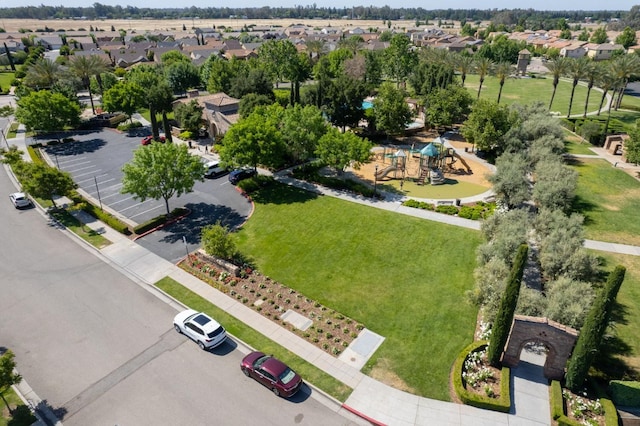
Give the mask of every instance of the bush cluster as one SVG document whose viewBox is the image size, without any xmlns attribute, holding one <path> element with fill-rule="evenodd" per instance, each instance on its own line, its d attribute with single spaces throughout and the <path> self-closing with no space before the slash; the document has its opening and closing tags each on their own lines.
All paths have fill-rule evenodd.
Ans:
<svg viewBox="0 0 640 426">
<path fill-rule="evenodd" d="M 248 194 L 250 194 L 262 188 L 272 185 L 276 180 L 271 176 L 261 175 L 257 175 L 247 179 L 243 180 L 239 182 L 237 186 L 243 191 Z"/>
<path fill-rule="evenodd" d="M 416 200 L 412 199 L 408 199 L 401 204 L 408 207 L 416 208 L 433 211 L 435 209 L 434 208 L 433 204 Z"/>
<path fill-rule="evenodd" d="M 124 235 L 130 235 L 131 231 L 128 225 L 116 217 L 94 205 L 74 190 L 70 197 L 74 204 L 80 206 L 83 211 L 105 223 L 108 226 Z"/>
<path fill-rule="evenodd" d="M 454 205 L 440 205 L 435 208 L 436 212 L 445 214 L 450 215 L 457 215 L 459 211 L 458 207 Z"/>
</svg>

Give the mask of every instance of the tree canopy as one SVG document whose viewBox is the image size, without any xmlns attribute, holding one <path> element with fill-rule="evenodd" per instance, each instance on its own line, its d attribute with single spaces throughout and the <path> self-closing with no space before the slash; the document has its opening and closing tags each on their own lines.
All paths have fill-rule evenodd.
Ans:
<svg viewBox="0 0 640 426">
<path fill-rule="evenodd" d="M 26 126 L 27 130 L 32 130 L 46 132 L 50 132 L 63 129 L 66 127 L 74 127 L 80 122 L 80 107 L 63 95 L 46 90 L 32 92 L 18 100 L 16 112 L 16 118 Z"/>
<path fill-rule="evenodd" d="M 202 163 L 198 157 L 189 154 L 187 146 L 170 143 L 152 143 L 147 146 L 141 146 L 134 151 L 133 159 L 122 167 L 123 175 L 121 193 L 133 194 L 134 198 L 143 201 L 149 198 L 157 200 L 164 199 L 167 214 L 170 214 L 169 199 L 192 191 L 196 180 L 204 181 L 204 172 Z"/>
<path fill-rule="evenodd" d="M 321 161 L 341 172 L 350 164 L 356 169 L 363 163 L 369 161 L 371 155 L 370 150 L 372 146 L 371 142 L 367 138 L 362 138 L 351 132 L 341 133 L 337 128 L 330 128 L 328 132 L 319 139 L 316 153 Z"/>
</svg>

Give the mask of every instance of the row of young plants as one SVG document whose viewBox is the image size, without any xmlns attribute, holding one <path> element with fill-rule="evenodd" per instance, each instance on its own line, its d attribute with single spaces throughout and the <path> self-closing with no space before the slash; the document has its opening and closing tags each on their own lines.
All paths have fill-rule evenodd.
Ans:
<svg viewBox="0 0 640 426">
<path fill-rule="evenodd" d="M 243 267 L 238 269 L 238 276 L 233 275 L 212 262 L 210 258 L 196 252 L 180 263 L 180 267 L 208 284 L 305 339 L 326 352 L 336 356 L 340 355 L 359 334 L 364 329 L 363 325 L 315 301 L 280 283 L 274 281 L 249 267 Z M 311 320 L 312 324 L 306 330 L 301 330 L 281 318 L 289 309 Z"/>
<path fill-rule="evenodd" d="M 420 201 L 413 199 L 408 199 L 402 203 L 403 206 L 427 210 L 450 215 L 456 215 L 462 218 L 474 220 L 482 220 L 486 219 L 494 213 L 496 205 L 493 201 L 489 203 L 481 201 L 471 205 L 464 205 L 459 207 L 454 205 L 439 205 L 435 206 L 431 203 Z"/>
</svg>

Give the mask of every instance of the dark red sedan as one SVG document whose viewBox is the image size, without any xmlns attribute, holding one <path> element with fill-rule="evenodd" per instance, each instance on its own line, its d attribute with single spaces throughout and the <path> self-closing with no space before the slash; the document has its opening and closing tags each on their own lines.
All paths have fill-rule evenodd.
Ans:
<svg viewBox="0 0 640 426">
<path fill-rule="evenodd" d="M 144 137 L 141 141 L 141 145 L 148 145 L 152 142 L 154 141 L 153 136 L 152 135 Z M 158 142 L 164 143 L 166 140 L 165 136 L 159 136 Z"/>
<path fill-rule="evenodd" d="M 241 369 L 246 376 L 253 378 L 271 390 L 277 396 L 292 397 L 301 387 L 303 382 L 300 376 L 279 360 L 271 356 L 266 355 L 261 352 L 257 351 L 251 353 L 244 358 L 241 364 Z"/>
</svg>

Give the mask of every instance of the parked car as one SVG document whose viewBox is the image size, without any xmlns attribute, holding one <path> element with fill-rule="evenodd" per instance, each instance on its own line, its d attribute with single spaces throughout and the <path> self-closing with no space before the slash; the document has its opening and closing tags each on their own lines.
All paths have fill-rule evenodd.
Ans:
<svg viewBox="0 0 640 426">
<path fill-rule="evenodd" d="M 205 171 L 204 176 L 207 178 L 214 178 L 222 175 L 228 172 L 228 170 L 220 165 L 218 161 L 209 161 L 205 163 Z"/>
<path fill-rule="evenodd" d="M 19 192 L 15 193 L 13 193 L 9 195 L 9 197 L 15 208 L 20 209 L 18 208 L 23 208 L 32 206 L 32 204 L 31 200 L 27 197 L 25 193 Z"/>
<path fill-rule="evenodd" d="M 230 172 L 229 176 L 229 180 L 232 184 L 236 184 L 240 181 L 257 175 L 257 171 L 252 168 L 244 168 L 242 169 L 237 169 Z"/>
<path fill-rule="evenodd" d="M 272 356 L 266 355 L 260 351 L 255 351 L 244 357 L 241 364 L 241 369 L 246 376 L 253 378 L 271 390 L 277 396 L 291 397 L 301 388 L 303 381 L 300 376 L 281 361 Z"/>
<path fill-rule="evenodd" d="M 216 347 L 223 343 L 226 338 L 226 330 L 216 321 L 204 313 L 198 312 L 194 310 L 188 309 L 176 315 L 173 322 L 175 330 L 180 334 L 184 334 L 196 342 L 201 349 L 205 350 Z"/>
<path fill-rule="evenodd" d="M 141 145 L 148 145 L 152 142 L 154 141 L 153 135 L 151 135 L 144 137 L 141 141 Z M 166 139 L 165 136 L 159 136 L 159 138 L 158 140 L 154 140 L 163 143 L 167 140 Z"/>
</svg>

